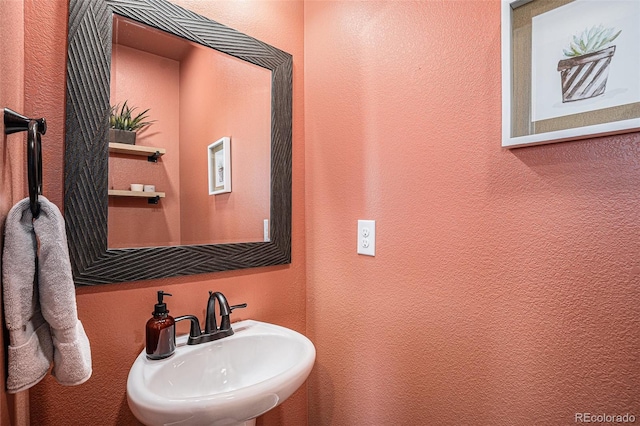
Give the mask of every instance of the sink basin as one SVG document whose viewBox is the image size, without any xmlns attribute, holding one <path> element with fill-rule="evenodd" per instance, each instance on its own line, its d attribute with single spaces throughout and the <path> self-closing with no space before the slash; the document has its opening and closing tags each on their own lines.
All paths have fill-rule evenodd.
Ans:
<svg viewBox="0 0 640 426">
<path fill-rule="evenodd" d="M 292 330 L 272 324 L 251 320 L 246 320 L 231 324 L 235 334 L 217 341 L 195 345 L 186 345 L 187 336 L 178 337 L 176 351 L 171 357 L 161 360 L 148 360 L 144 351 L 138 356 L 130 370 L 127 383 L 128 404 L 135 417 L 146 425 L 204 425 L 225 426 L 243 424 L 277 406 L 292 394 L 307 379 L 315 360 L 315 348 L 308 338 Z"/>
</svg>

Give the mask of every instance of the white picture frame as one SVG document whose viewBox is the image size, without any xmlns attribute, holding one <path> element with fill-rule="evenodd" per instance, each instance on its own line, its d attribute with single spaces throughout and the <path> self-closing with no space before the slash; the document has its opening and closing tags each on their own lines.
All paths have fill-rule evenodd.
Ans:
<svg viewBox="0 0 640 426">
<path fill-rule="evenodd" d="M 209 195 L 215 195 L 231 192 L 231 156 L 230 137 L 223 137 L 207 146 L 208 170 L 208 183 Z"/>
<path fill-rule="evenodd" d="M 502 0 L 501 20 L 502 90 L 502 147 L 509 148 L 551 143 L 632 132 L 640 130 L 640 42 L 640 3 L 636 0 L 573 0 L 559 6 L 557 2 L 539 2 L 535 0 Z M 561 42 L 568 46 L 577 38 L 597 32 L 601 27 L 603 35 L 612 27 L 611 36 L 620 35 L 603 47 L 603 51 L 611 45 L 617 46 L 609 56 L 606 71 L 609 81 L 587 82 L 578 89 L 572 88 L 564 74 L 571 74 L 576 68 L 570 69 L 568 64 L 580 57 L 603 55 L 595 52 L 577 57 L 578 52 L 562 46 Z M 584 92 L 583 97 L 571 98 L 568 94 L 571 90 Z M 549 48 L 559 52 L 557 63 L 548 53 Z M 591 64 L 580 69 L 580 81 L 585 80 L 586 70 Z M 564 58 L 567 53 L 576 54 L 575 58 Z M 593 87 L 603 89 L 597 93 Z M 555 70 L 548 70 L 549 66 L 554 66 Z M 542 118 L 536 122 L 536 115 Z"/>
</svg>

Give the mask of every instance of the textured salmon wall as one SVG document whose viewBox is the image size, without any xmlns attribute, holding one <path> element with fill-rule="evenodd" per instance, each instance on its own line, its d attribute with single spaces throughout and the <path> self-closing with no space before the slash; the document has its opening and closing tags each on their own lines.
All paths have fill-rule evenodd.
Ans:
<svg viewBox="0 0 640 426">
<path fill-rule="evenodd" d="M 92 345 L 94 376 L 86 383 L 77 387 L 61 387 L 50 376 L 31 390 L 31 422 L 40 425 L 128 425 L 137 423 L 127 407 L 125 390 L 128 371 L 136 356 L 143 348 L 144 326 L 152 311 L 156 291 L 161 288 L 173 294 L 167 301 L 172 315 L 193 313 L 203 317 L 208 290 L 221 290 L 232 303 L 248 302 L 249 308 L 234 313 L 235 319 L 253 318 L 274 323 L 305 332 L 304 150 L 302 76 L 303 26 L 303 2 L 295 1 L 262 3 L 256 0 L 244 2 L 206 1 L 179 3 L 293 54 L 295 65 L 294 76 L 293 145 L 293 210 L 292 265 L 143 282 L 100 286 L 78 289 L 78 312 Z M 26 49 L 40 51 L 39 55 L 28 53 L 25 59 L 25 110 L 36 110 L 48 119 L 49 129 L 44 140 L 44 193 L 60 206 L 63 198 L 63 175 L 66 42 L 68 5 L 66 0 L 32 0 L 25 4 Z M 306 388 L 302 388 L 281 406 L 262 417 L 258 424 L 269 425 L 305 425 L 307 415 Z"/>
<path fill-rule="evenodd" d="M 0 1 L 0 72 L 0 108 L 9 108 L 19 113 L 24 113 L 24 25 L 24 6 L 22 0 Z M 4 122 L 0 120 L 0 222 L 4 231 L 4 223 L 8 212 L 14 203 L 25 197 L 28 193 L 26 186 L 26 137 L 24 133 L 8 135 L 4 135 Z M 5 364 L 5 350 L 1 350 L 0 355 L 0 391 L 0 425 L 24 425 L 28 423 L 27 401 L 28 394 L 22 393 L 17 399 L 6 393 L 4 384 L 6 379 Z M 0 339 L 3 348 L 10 343 L 3 332 Z M 0 248 L 3 248 L 4 238 L 4 232 L 0 232 Z M 1 305 L 0 313 L 4 330 L 4 313 Z"/>
<path fill-rule="evenodd" d="M 270 198 L 271 76 L 270 70 L 253 65 L 219 52 L 198 47 L 192 48 L 180 64 L 181 105 L 180 114 L 180 140 L 189 141 L 180 145 L 182 214 L 181 237 L 184 244 L 199 244 L 213 242 L 240 242 L 263 241 L 263 220 L 269 218 Z M 208 180 L 208 146 L 225 136 L 230 137 L 231 167 L 231 193 L 209 195 Z"/>
<path fill-rule="evenodd" d="M 550 425 L 573 424 L 575 412 L 640 414 L 640 259 L 640 134 L 511 150 L 501 150 L 500 1 L 463 1 L 305 2 L 305 99 L 307 238 L 307 328 L 317 348 L 317 361 L 309 383 L 309 425 Z M 377 219 L 377 252 L 374 258 L 356 255 L 356 219 Z"/>
</svg>

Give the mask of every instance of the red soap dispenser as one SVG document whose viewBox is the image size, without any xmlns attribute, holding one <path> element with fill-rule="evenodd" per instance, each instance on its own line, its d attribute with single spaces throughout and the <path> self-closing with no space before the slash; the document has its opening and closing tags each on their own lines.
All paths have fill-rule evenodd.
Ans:
<svg viewBox="0 0 640 426">
<path fill-rule="evenodd" d="M 172 295 L 161 290 L 157 292 L 158 298 L 158 302 L 155 306 L 153 317 L 149 319 L 146 325 L 146 350 L 147 358 L 153 360 L 157 360 L 169 357 L 175 352 L 175 322 L 174 318 L 168 315 L 169 311 L 163 301 L 163 297 Z"/>
</svg>

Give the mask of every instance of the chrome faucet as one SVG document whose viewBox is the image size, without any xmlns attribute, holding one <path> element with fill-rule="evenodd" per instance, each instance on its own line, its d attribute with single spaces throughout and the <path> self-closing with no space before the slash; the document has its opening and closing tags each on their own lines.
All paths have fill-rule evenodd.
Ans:
<svg viewBox="0 0 640 426">
<path fill-rule="evenodd" d="M 176 317 L 174 321 L 187 320 L 191 320 L 191 326 L 187 345 L 193 345 L 208 342 L 220 339 L 234 334 L 230 321 L 230 314 L 235 309 L 248 307 L 246 303 L 230 306 L 226 298 L 221 292 L 210 292 L 207 305 L 204 331 L 200 331 L 200 325 L 197 317 L 190 315 Z M 215 307 L 216 301 L 218 302 L 221 319 L 221 323 L 219 329 L 217 326 Z"/>
</svg>

